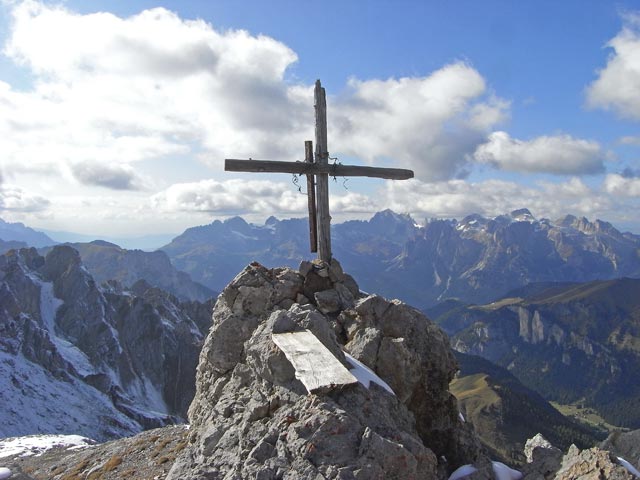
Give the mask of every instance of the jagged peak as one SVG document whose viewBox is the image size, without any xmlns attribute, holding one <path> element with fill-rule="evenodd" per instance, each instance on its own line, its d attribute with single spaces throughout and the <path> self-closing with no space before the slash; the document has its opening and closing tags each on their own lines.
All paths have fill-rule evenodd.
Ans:
<svg viewBox="0 0 640 480">
<path fill-rule="evenodd" d="M 28 247 L 26 248 L 12 249 L 3 256 L 8 263 L 22 265 L 30 269 L 37 269 L 44 264 L 44 257 L 41 256 L 34 247 Z"/>
<path fill-rule="evenodd" d="M 527 208 L 523 208 L 514 210 L 510 214 L 511 218 L 516 221 L 524 221 L 532 223 L 537 220 L 535 218 Z"/>
<path fill-rule="evenodd" d="M 371 224 L 387 224 L 392 223 L 400 225 L 404 224 L 408 224 L 415 225 L 416 223 L 409 213 L 405 213 L 401 214 L 395 212 L 390 209 L 385 209 L 385 210 L 378 212 L 374 214 L 370 221 Z"/>
<path fill-rule="evenodd" d="M 244 232 L 251 229 L 251 225 L 245 221 L 242 217 L 238 216 L 234 216 L 225 220 L 223 223 L 224 225 L 232 230 Z"/>
<path fill-rule="evenodd" d="M 489 221 L 490 220 L 477 213 L 473 213 L 464 217 L 463 219 L 456 224 L 456 229 L 460 231 L 466 231 L 470 229 L 482 228 L 486 226 Z"/>
<path fill-rule="evenodd" d="M 585 234 L 604 233 L 616 236 L 623 235 L 611 223 L 598 219 L 597 219 L 592 222 L 584 216 L 579 217 L 569 214 L 555 221 L 556 225 L 567 228 L 572 228 Z"/>
<path fill-rule="evenodd" d="M 553 223 L 555 223 L 560 226 L 568 227 L 572 227 L 578 220 L 579 219 L 575 216 L 571 214 L 568 214 L 558 219 Z"/>
<path fill-rule="evenodd" d="M 277 225 L 280 221 L 274 216 L 272 215 L 267 218 L 265 222 L 265 226 L 273 226 Z"/>
</svg>

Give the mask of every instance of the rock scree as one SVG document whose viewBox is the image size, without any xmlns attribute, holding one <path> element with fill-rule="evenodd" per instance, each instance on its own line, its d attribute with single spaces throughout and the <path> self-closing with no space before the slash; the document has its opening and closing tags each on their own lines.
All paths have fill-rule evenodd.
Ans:
<svg viewBox="0 0 640 480">
<path fill-rule="evenodd" d="M 268 269 L 256 262 L 248 266 L 221 292 L 213 311 L 213 324 L 201 352 L 196 381 L 196 394 L 189 410 L 190 427 L 187 446 L 177 458 L 167 479 L 446 479 L 455 468 L 468 463 L 480 464 L 488 462 L 470 426 L 460 420 L 456 400 L 447 388 L 457 369 L 446 335 L 419 311 L 397 300 L 391 301 L 361 292 L 353 278 L 343 272 L 339 263 L 334 259 L 330 264 L 303 261 L 298 271 L 288 268 Z M 293 366 L 272 340 L 272 334 L 305 330 L 312 332 L 345 367 L 350 368 L 343 351 L 366 365 L 391 387 L 395 396 L 373 382 L 367 387 L 360 382 L 310 394 L 296 377 Z"/>
</svg>

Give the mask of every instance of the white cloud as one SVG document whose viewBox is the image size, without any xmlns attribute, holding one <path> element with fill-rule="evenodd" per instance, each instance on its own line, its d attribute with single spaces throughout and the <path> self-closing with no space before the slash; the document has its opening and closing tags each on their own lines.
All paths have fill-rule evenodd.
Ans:
<svg viewBox="0 0 640 480">
<path fill-rule="evenodd" d="M 110 13 L 78 14 L 66 8 L 29 0 L 13 5 L 11 29 L 3 52 L 12 60 L 30 69 L 35 79 L 32 90 L 19 91 L 0 81 L 0 150 L 6 153 L 0 161 L 0 167 L 27 172 L 78 170 L 74 165 L 113 165 L 178 155 L 193 155 L 219 170 L 225 157 L 301 159 L 303 140 L 313 138 L 312 87 L 285 83 L 285 71 L 298 57 L 284 44 L 264 35 L 254 36 L 240 29 L 221 32 L 202 20 L 185 20 L 164 8 L 155 8 L 124 19 Z M 440 180 L 464 174 L 471 153 L 493 127 L 508 117 L 509 103 L 489 93 L 484 79 L 473 67 L 458 61 L 423 77 L 377 80 L 351 80 L 346 93 L 329 99 L 330 152 L 334 154 L 355 156 L 368 161 L 396 162 L 401 166 L 414 168 L 419 179 Z M 77 180 L 92 184 L 94 176 L 74 175 Z M 121 182 L 102 182 L 105 186 L 121 187 Z"/>
<path fill-rule="evenodd" d="M 349 80 L 349 92 L 336 100 L 330 113 L 330 139 L 329 150 L 359 157 L 371 163 L 377 160 L 394 159 L 402 166 L 414 168 L 417 177 L 426 180 L 440 180 L 454 177 L 463 170 L 467 162 L 466 154 L 472 152 L 485 136 L 488 130 L 507 117 L 509 103 L 492 95 L 484 99 L 487 89 L 484 79 L 476 70 L 464 63 L 458 62 L 444 67 L 425 77 L 362 81 L 355 79 Z"/>
<path fill-rule="evenodd" d="M 415 179 L 401 182 L 387 181 L 377 193 L 370 195 L 350 191 L 345 193 L 330 195 L 332 215 L 339 220 L 366 216 L 387 207 L 398 212 L 409 212 L 415 217 L 460 218 L 472 213 L 495 216 L 520 208 L 526 207 L 540 217 L 557 218 L 568 213 L 615 220 L 616 216 L 632 210 L 632 206 L 623 202 L 605 188 L 601 191 L 590 187 L 577 177 L 572 177 L 566 181 L 557 183 L 544 182 L 528 187 L 515 182 L 499 180 L 488 180 L 480 182 L 469 182 L 465 180 L 452 180 L 440 182 L 423 182 Z M 204 180 L 199 182 L 175 184 L 151 198 L 151 208 L 164 214 L 179 212 L 188 215 L 193 213 L 204 212 L 220 216 L 237 214 L 265 218 L 270 215 L 288 215 L 303 216 L 307 214 L 307 198 L 286 182 L 229 180 L 222 182 L 214 180 Z"/>
<path fill-rule="evenodd" d="M 640 136 L 622 136 L 618 141 L 619 143 L 627 145 L 635 145 L 640 146 Z"/>
<path fill-rule="evenodd" d="M 151 207 L 166 213 L 175 212 L 206 212 L 218 215 L 248 215 L 257 214 L 263 217 L 271 215 L 293 215 L 300 216 L 307 215 L 307 197 L 303 186 L 301 193 L 289 183 L 264 180 L 254 180 L 250 181 L 235 179 L 220 181 L 210 179 L 197 182 L 175 184 L 163 191 L 151 197 Z M 382 208 L 376 199 L 364 194 L 349 191 L 338 195 L 330 194 L 330 210 L 340 215 L 346 214 L 372 213 Z"/>
<path fill-rule="evenodd" d="M 511 138 L 507 132 L 497 131 L 490 135 L 487 143 L 479 146 L 474 153 L 474 158 L 480 162 L 490 164 L 503 170 L 523 172 L 538 172 L 562 175 L 590 174 L 604 172 L 603 160 L 604 154 L 599 144 L 594 141 L 573 138 L 569 135 L 543 136 L 526 141 Z"/>
<path fill-rule="evenodd" d="M 396 211 L 410 212 L 417 217 L 460 218 L 472 213 L 478 213 L 488 216 L 496 216 L 520 208 L 527 207 L 539 217 L 556 218 L 569 213 L 612 219 L 615 215 L 615 202 L 607 195 L 590 188 L 579 179 L 574 177 L 565 182 L 557 183 L 543 183 L 527 187 L 515 182 L 499 180 L 490 180 L 479 182 L 470 182 L 462 180 L 453 180 L 435 183 L 425 183 L 415 180 L 404 182 L 386 182 L 385 204 Z"/>
<path fill-rule="evenodd" d="M 640 197 L 640 178 L 636 177 L 631 177 L 618 174 L 608 174 L 605 179 L 603 184 L 605 191 L 614 195 L 626 197 Z"/>
<path fill-rule="evenodd" d="M 64 8 L 27 1 L 14 6 L 10 34 L 4 52 L 13 61 L 29 68 L 34 76 L 33 88 L 19 91 L 0 81 L 0 167 L 23 172 L 65 171 L 64 165 L 95 163 L 101 165 L 123 164 L 204 150 L 204 158 L 215 158 L 219 168 L 224 154 L 243 156 L 280 154 L 288 150 L 292 133 L 301 129 L 296 111 L 300 89 L 287 87 L 283 80 L 284 70 L 297 59 L 295 53 L 281 43 L 264 36 L 254 37 L 243 31 L 217 32 L 206 22 L 184 20 L 162 8 L 148 10 L 128 18 L 120 18 L 109 13 L 78 15 Z"/>
<path fill-rule="evenodd" d="M 237 30 L 220 31 L 202 20 L 186 20 L 161 7 L 122 19 L 107 12 L 87 15 L 29 0 L 11 5 L 13 17 L 4 54 L 32 72 L 32 87 L 0 84 L 0 169 L 5 179 L 21 185 L 28 174 L 42 184 L 43 175 L 63 177 L 79 187 L 76 195 L 95 200 L 84 212 L 78 212 L 78 199 L 48 194 L 74 185 L 28 190 L 7 186 L 1 200 L 25 212 L 52 211 L 72 225 L 109 218 L 123 229 L 144 216 L 160 222 L 170 219 L 183 228 L 185 220 L 210 218 L 210 214 L 306 215 L 306 199 L 287 182 L 216 180 L 174 184 L 148 199 L 147 192 L 133 190 L 147 186 L 137 172 L 152 172 L 155 159 L 181 160 L 175 157 L 197 157 L 213 168 L 212 177 L 222 170 L 223 157 L 247 158 L 302 159 L 303 141 L 313 138 L 312 86 L 285 82 L 285 72 L 297 59 L 296 53 L 278 40 Z M 331 196 L 332 211 L 356 215 L 386 208 L 437 216 L 459 216 L 474 212 L 496 214 L 527 205 L 541 215 L 605 211 L 617 202 L 613 191 L 594 191 L 578 180 L 529 187 L 497 180 L 475 183 L 460 180 L 476 161 L 488 162 L 506 170 L 576 174 L 602 172 L 604 153 L 597 143 L 561 135 L 520 141 L 501 131 L 486 136 L 509 116 L 510 103 L 493 94 L 482 75 L 470 65 L 458 61 L 423 76 L 377 80 L 351 79 L 345 91 L 329 98 L 329 148 L 331 155 L 353 156 L 378 165 L 390 164 L 415 170 L 418 181 L 387 183 L 378 196 L 350 192 Z M 104 190 L 88 194 L 94 186 L 131 191 L 118 193 L 117 202 L 102 202 Z M 166 186 L 166 174 L 160 166 L 152 183 Z"/>
<path fill-rule="evenodd" d="M 614 50 L 609 57 L 606 66 L 598 72 L 598 78 L 586 88 L 587 105 L 592 108 L 600 108 L 611 110 L 624 117 L 640 120 L 640 13 L 628 13 L 622 16 L 624 24 L 622 30 L 612 39 L 606 45 Z"/>
<path fill-rule="evenodd" d="M 186 211 L 213 212 L 220 214 L 265 213 L 301 213 L 307 210 L 307 195 L 301 195 L 289 185 L 263 180 L 255 180 L 249 181 L 234 179 L 221 182 L 213 179 L 198 182 L 174 184 L 165 190 L 153 196 L 151 200 L 154 207 L 166 211 Z"/>
<path fill-rule="evenodd" d="M 126 165 L 112 164 L 99 164 L 92 162 L 83 162 L 71 166 L 73 176 L 81 182 L 81 183 L 109 188 L 116 190 L 138 190 L 143 188 L 143 181 L 130 166 Z"/>
<path fill-rule="evenodd" d="M 37 213 L 46 210 L 50 204 L 49 200 L 39 195 L 32 194 L 17 186 L 4 184 L 0 186 L 0 211 L 27 213 Z"/>
</svg>

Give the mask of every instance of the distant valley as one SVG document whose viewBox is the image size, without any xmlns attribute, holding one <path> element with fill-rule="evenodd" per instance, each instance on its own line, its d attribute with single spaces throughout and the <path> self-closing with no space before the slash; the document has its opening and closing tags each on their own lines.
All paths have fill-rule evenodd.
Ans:
<svg viewBox="0 0 640 480">
<path fill-rule="evenodd" d="M 526 387 L 513 375 L 507 370 L 477 356 L 456 352 L 456 358 L 460 366 L 460 372 L 449 388 L 458 399 L 461 409 L 467 420 L 471 422 L 484 445 L 491 451 L 494 457 L 500 458 L 509 463 L 525 463 L 523 452 L 526 440 L 540 433 L 554 445 L 565 450 L 573 443 L 582 448 L 596 444 L 606 436 L 606 432 L 577 422 L 564 416 L 549 404 L 541 395 Z"/>
<path fill-rule="evenodd" d="M 490 304 L 462 306 L 451 303 L 433 310 L 430 315 L 450 335 L 452 346 L 459 351 L 481 356 L 506 368 L 528 387 L 561 404 L 580 404 L 593 408 L 611 424 L 633 428 L 640 428 L 640 279 L 620 279 L 573 284 L 552 284 L 532 285 L 512 292 L 508 296 Z"/>
</svg>

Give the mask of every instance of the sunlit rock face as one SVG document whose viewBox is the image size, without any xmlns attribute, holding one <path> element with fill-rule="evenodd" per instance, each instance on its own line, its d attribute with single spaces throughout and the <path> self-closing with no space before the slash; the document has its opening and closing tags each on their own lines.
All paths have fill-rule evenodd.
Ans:
<svg viewBox="0 0 640 480">
<path fill-rule="evenodd" d="M 486 461 L 473 434 L 459 416 L 455 399 L 447 389 L 457 367 L 445 334 L 421 313 L 405 304 L 362 292 L 334 259 L 330 264 L 303 262 L 298 270 L 287 268 L 268 269 L 257 263 L 249 265 L 223 290 L 213 310 L 213 325 L 202 350 L 196 378 L 197 393 L 189 410 L 190 445 L 176 461 L 168 478 L 342 478 L 447 478 L 452 468 L 465 463 Z M 375 383 L 346 385 L 309 394 L 296 375 L 295 369 L 272 339 L 272 334 L 309 330 L 346 368 L 351 368 L 343 352 L 347 352 L 368 367 L 393 389 L 393 393 Z"/>
</svg>

